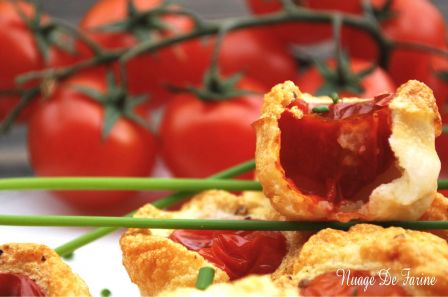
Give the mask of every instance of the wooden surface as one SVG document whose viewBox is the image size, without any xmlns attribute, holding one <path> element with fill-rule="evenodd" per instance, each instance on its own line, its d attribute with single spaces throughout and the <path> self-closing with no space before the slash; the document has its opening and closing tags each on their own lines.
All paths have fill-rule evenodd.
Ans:
<svg viewBox="0 0 448 297">
<path fill-rule="evenodd" d="M 26 131 L 25 127 L 19 127 L 14 129 L 10 135 L 4 136 L 0 136 L 0 177 L 24 176 L 32 174 L 27 158 L 26 145 Z M 206 18 L 213 19 L 248 14 L 243 0 L 180 0 L 179 2 L 198 12 Z M 77 23 L 83 14 L 94 1 L 92 0 L 80 0 L 76 1 L 70 0 L 44 0 L 45 9 L 52 15 L 69 20 L 73 23 Z M 448 0 L 435 0 L 434 2 L 444 11 L 445 15 L 448 15 Z M 338 2 L 344 0 L 334 0 Z"/>
</svg>

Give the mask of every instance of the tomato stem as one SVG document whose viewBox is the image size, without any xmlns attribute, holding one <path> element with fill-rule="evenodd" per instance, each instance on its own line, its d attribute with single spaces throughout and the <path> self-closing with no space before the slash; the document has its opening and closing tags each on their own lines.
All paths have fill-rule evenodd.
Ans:
<svg viewBox="0 0 448 297">
<path fill-rule="evenodd" d="M 55 251 L 60 255 L 65 255 L 73 252 L 77 249 L 118 230 L 116 227 L 102 227 L 86 233 L 56 248 Z M 255 164 L 254 160 L 251 160 L 238 165 L 218 173 L 209 177 L 211 179 L 222 179 L 235 177 L 252 170 L 255 168 Z M 173 205 L 195 194 L 195 192 L 178 192 L 164 198 L 157 200 L 152 203 L 155 207 L 162 209 Z M 134 215 L 135 211 L 134 211 L 124 216 L 129 217 Z"/>
</svg>

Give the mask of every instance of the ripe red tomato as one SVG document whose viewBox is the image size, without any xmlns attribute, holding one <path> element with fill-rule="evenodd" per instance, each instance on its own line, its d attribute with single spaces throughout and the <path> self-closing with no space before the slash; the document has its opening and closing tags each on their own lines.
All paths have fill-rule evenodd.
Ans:
<svg viewBox="0 0 448 297">
<path fill-rule="evenodd" d="M 161 125 L 160 133 L 162 146 L 162 154 L 167 166 L 175 176 L 184 177 L 205 177 L 229 167 L 254 158 L 255 148 L 255 133 L 251 125 L 258 117 L 262 103 L 262 94 L 245 95 L 223 101 L 213 102 L 206 102 L 199 99 L 193 94 L 177 94 L 167 106 Z M 241 81 L 238 86 L 242 89 L 264 91 L 259 85 L 246 79 Z"/>
<path fill-rule="evenodd" d="M 383 93 L 392 92 L 396 90 L 394 83 L 385 71 L 378 67 L 363 79 L 360 84 L 365 90 L 360 94 L 356 94 L 352 92 L 346 91 L 338 93 L 341 96 L 350 96 L 371 98 Z M 315 66 L 314 66 L 298 77 L 297 84 L 301 91 L 308 93 L 315 94 L 318 89 L 325 83 L 324 78 Z M 370 67 L 372 63 L 359 59 L 351 59 L 351 69 L 355 74 Z M 334 70 L 336 64 L 334 59 L 332 59 L 327 61 L 327 65 Z"/>
<path fill-rule="evenodd" d="M 151 97 L 147 105 L 150 108 L 158 107 L 172 96 L 164 86 L 169 83 L 176 85 L 178 83 L 176 69 L 171 67 L 181 62 L 182 56 L 178 56 L 178 47 L 172 47 L 157 51 L 157 53 L 141 55 L 131 60 L 127 66 L 127 72 L 130 92 L 137 94 L 145 93 L 149 93 Z M 90 32 L 91 36 L 106 49 L 125 49 L 136 45 L 139 41 L 133 33 L 128 31 L 112 33 L 108 32 L 101 33 L 93 31 L 93 29 L 109 24 L 125 20 L 127 15 L 127 0 L 100 0 L 91 7 L 81 22 L 80 27 Z M 171 28 L 167 30 L 154 30 L 155 36 L 152 36 L 155 40 L 172 36 L 179 33 L 185 33 L 189 31 L 193 28 L 193 24 L 189 18 L 182 16 L 168 15 L 160 18 Z M 153 9 L 164 1 L 159 0 L 133 0 L 134 5 L 140 11 Z M 146 31 L 148 35 L 149 39 L 150 33 Z"/>
<path fill-rule="evenodd" d="M 295 43 L 299 44 L 316 43 L 331 38 L 332 34 L 331 24 L 304 23 L 292 22 L 290 23 L 274 25 L 269 28 L 275 36 L 276 36 L 285 43 Z M 348 13 L 361 13 L 361 9 L 360 0 L 346 0 L 342 1 L 326 0 L 304 0 L 295 2 L 309 9 L 333 11 L 338 11 Z M 252 13 L 257 14 L 267 14 L 280 11 L 282 8 L 281 0 L 264 1 L 266 0 L 246 0 L 247 4 Z"/>
<path fill-rule="evenodd" d="M 170 239 L 185 246 L 187 248 L 191 250 L 197 251 L 205 258 L 227 273 L 230 279 L 233 280 L 252 274 L 266 274 L 273 273 L 280 265 L 287 252 L 286 240 L 282 233 L 277 231 L 243 231 L 221 230 L 176 230 L 170 235 Z"/>
<path fill-rule="evenodd" d="M 0 43 L 2 46 L 2 53 L 0 56 L 0 62 L 2 66 L 0 73 L 0 90 L 12 90 L 17 88 L 15 81 L 16 77 L 30 71 L 40 70 L 46 67 L 56 67 L 66 65 L 71 63 L 76 59 L 63 51 L 52 46 L 49 49 L 48 61 L 45 61 L 37 46 L 33 33 L 18 13 L 12 1 L 0 1 Z M 4 119 L 14 106 L 16 106 L 19 100 L 19 96 L 0 96 L 0 121 Z M 28 3 L 21 1 L 17 1 L 17 4 L 22 10 L 25 15 L 31 18 L 34 16 L 34 7 Z M 30 113 L 31 109 L 29 109 L 17 120 L 25 121 Z M 49 17 L 43 16 L 42 22 L 48 21 Z"/>
<path fill-rule="evenodd" d="M 417 43 L 437 47 L 443 47 L 445 43 L 445 25 L 443 16 L 436 6 L 429 1 L 425 0 L 415 0 L 411 1 L 403 0 L 393 0 L 391 9 L 393 14 L 390 18 L 380 22 L 384 33 L 393 40 L 400 41 Z M 430 54 L 424 53 L 419 51 L 398 49 L 392 52 L 388 69 L 391 76 L 397 84 L 403 83 L 410 79 L 424 80 L 430 60 Z M 354 29 L 345 29 L 343 36 L 343 43 L 348 49 L 351 56 L 363 58 L 371 61 L 376 58 L 378 51 L 377 47 L 373 40 L 367 34 Z M 385 0 L 371 0 L 373 7 L 379 8 L 384 5 Z"/>
<path fill-rule="evenodd" d="M 241 71 L 247 76 L 261 83 L 268 89 L 277 84 L 293 78 L 297 70 L 297 65 L 293 57 L 284 46 L 280 44 L 267 33 L 259 29 L 232 31 L 226 36 L 219 57 L 219 64 L 221 72 L 225 75 L 231 75 Z M 202 81 L 203 76 L 210 64 L 211 56 L 215 40 L 212 36 L 205 40 L 193 40 L 182 45 L 182 50 L 179 54 L 183 54 L 186 58 L 179 64 L 172 63 L 169 69 L 175 69 L 178 74 L 183 77 L 183 81 L 195 85 Z"/>
<path fill-rule="evenodd" d="M 153 167 L 155 158 L 155 140 L 151 133 L 146 129 L 124 118 L 120 118 L 114 125 L 106 139 L 102 139 L 102 132 L 104 121 L 104 107 L 98 103 L 74 88 L 74 86 L 83 86 L 104 93 L 106 89 L 104 72 L 99 75 L 90 72 L 78 74 L 62 84 L 51 98 L 41 103 L 29 122 L 28 141 L 28 149 L 30 161 L 35 173 L 39 176 L 114 176 L 143 177 L 148 176 Z M 133 196 L 136 193 L 123 191 L 61 191 L 54 193 L 60 198 L 80 207 L 89 208 L 96 208 L 108 206 Z"/>
</svg>

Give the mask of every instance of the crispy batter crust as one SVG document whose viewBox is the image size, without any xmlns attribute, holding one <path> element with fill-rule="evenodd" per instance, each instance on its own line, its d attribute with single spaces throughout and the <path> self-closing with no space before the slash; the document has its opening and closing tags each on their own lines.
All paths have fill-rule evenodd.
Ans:
<svg viewBox="0 0 448 297">
<path fill-rule="evenodd" d="M 184 297 L 191 296 L 189 297 L 198 296 L 210 296 L 217 297 L 221 296 L 225 297 L 232 296 L 252 296 L 256 297 L 263 296 L 298 296 L 297 292 L 298 292 L 297 288 L 290 286 L 280 286 L 276 283 L 268 276 L 250 276 L 231 283 L 225 283 L 215 284 L 211 286 L 204 291 L 202 291 L 192 288 L 183 288 L 161 294 L 161 296 L 168 297 L 180 296 Z"/>
<path fill-rule="evenodd" d="M 350 210 L 336 209 L 327 201 L 316 201 L 293 187 L 286 180 L 284 170 L 280 162 L 280 139 L 281 132 L 278 126 L 278 120 L 286 107 L 297 98 L 302 98 L 307 101 L 330 101 L 328 97 L 315 98 L 307 94 L 302 94 L 297 86 L 288 81 L 273 88 L 265 97 L 261 117 L 254 124 L 257 134 L 257 148 L 256 152 L 257 176 L 262 184 L 265 195 L 270 198 L 273 205 L 280 213 L 290 218 L 308 220 L 323 220 L 328 219 L 347 220 L 357 218 L 372 220 L 415 219 L 419 218 L 431 204 L 435 196 L 437 185 L 437 178 L 440 168 L 440 162 L 434 148 L 434 142 L 435 136 L 441 134 L 441 121 L 432 91 L 423 83 L 416 81 L 410 81 L 400 87 L 389 105 L 392 113 L 392 134 L 389 141 L 398 163 L 393 171 L 397 171 L 401 176 L 386 184 L 381 184 L 374 189 L 369 197 L 368 203 L 354 203 Z M 299 120 L 303 115 L 300 110 L 295 111 L 296 116 Z M 361 101 L 366 99 L 349 98 L 344 101 Z"/>
<path fill-rule="evenodd" d="M 444 221 L 448 220 L 448 199 L 441 194 L 437 193 L 436 197 L 428 210 L 424 214 L 420 219 L 422 221 Z M 448 241 L 448 230 L 433 230 L 430 232 Z"/>
<path fill-rule="evenodd" d="M 215 283 L 226 282 L 230 279 L 225 272 L 206 260 L 198 253 L 187 249 L 182 245 L 174 242 L 167 237 L 173 230 L 129 229 L 121 238 L 120 243 L 123 254 L 123 262 L 132 281 L 138 285 L 142 295 L 156 295 L 164 291 L 170 291 L 184 287 L 194 287 L 199 269 L 204 266 L 210 266 L 216 269 Z M 224 191 L 212 190 L 200 194 L 194 197 L 178 211 L 169 212 L 160 210 L 148 204 L 143 207 L 136 213 L 135 217 L 166 218 L 219 218 L 242 219 L 246 217 L 257 219 L 279 220 L 283 219 L 270 205 L 269 201 L 262 193 L 252 192 L 244 192 L 240 197 Z M 274 278 L 290 270 L 290 265 L 299 252 L 306 235 L 294 232 L 285 232 L 288 244 L 288 253 L 281 265 L 272 276 Z"/>
<path fill-rule="evenodd" d="M 84 281 L 77 275 L 73 273 L 70 267 L 51 249 L 42 245 L 27 243 L 22 244 L 16 243 L 0 245 L 0 249 L 3 253 L 0 256 L 0 273 L 15 273 L 27 276 L 35 281 L 45 295 L 46 296 L 91 296 L 88 288 Z"/>
<path fill-rule="evenodd" d="M 402 270 L 409 267 L 411 276 L 434 276 L 436 280 L 435 286 L 406 286 L 405 289 L 414 296 L 443 296 L 448 292 L 448 245 L 446 241 L 432 234 L 393 227 L 387 228 L 372 225 L 362 224 L 353 227 L 347 232 L 330 229 L 323 230 L 311 237 L 309 241 L 304 245 L 292 273 L 292 277 L 296 284 L 307 280 L 311 280 L 321 274 L 341 269 L 366 270 L 377 273 L 382 269 L 390 269 L 391 275 L 396 276 L 400 283 L 404 280 Z"/>
</svg>

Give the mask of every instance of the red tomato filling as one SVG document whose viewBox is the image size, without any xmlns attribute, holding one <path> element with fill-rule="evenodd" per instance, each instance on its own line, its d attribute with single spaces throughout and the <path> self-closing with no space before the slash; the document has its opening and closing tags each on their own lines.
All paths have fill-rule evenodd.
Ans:
<svg viewBox="0 0 448 297">
<path fill-rule="evenodd" d="M 334 296 L 410 296 L 398 283 L 394 285 L 382 281 L 378 275 L 372 275 L 367 271 L 350 271 L 350 279 L 347 278 L 343 279 L 342 274 L 337 275 L 336 272 L 330 272 L 322 274 L 310 281 L 302 281 L 299 285 L 301 296 L 325 296 L 329 297 Z"/>
<path fill-rule="evenodd" d="M 176 230 L 170 235 L 170 239 L 185 246 L 187 249 L 199 252 L 203 257 L 227 273 L 232 281 L 250 274 L 266 274 L 274 272 L 281 263 L 287 251 L 285 238 L 281 232 L 267 231 L 253 231 L 197 230 Z"/>
<path fill-rule="evenodd" d="M 36 283 L 27 276 L 17 274 L 9 273 L 0 273 L 0 296 L 45 296 L 41 289 L 38 287 Z"/>
<path fill-rule="evenodd" d="M 300 99 L 295 100 L 282 114 L 278 122 L 281 133 L 280 163 L 290 184 L 304 194 L 329 201 L 337 204 L 349 200 L 366 200 L 375 186 L 391 180 L 396 177 L 396 171 L 387 169 L 395 169 L 395 157 L 390 147 L 388 140 L 391 134 L 391 113 L 387 106 L 393 96 L 389 94 L 384 94 L 371 100 L 349 103 L 342 102 L 328 105 L 328 112 L 320 113 L 312 112 L 313 108 L 320 104 L 313 105 Z M 296 118 L 291 110 L 294 106 L 304 112 L 304 116 L 300 119 Z"/>
</svg>

